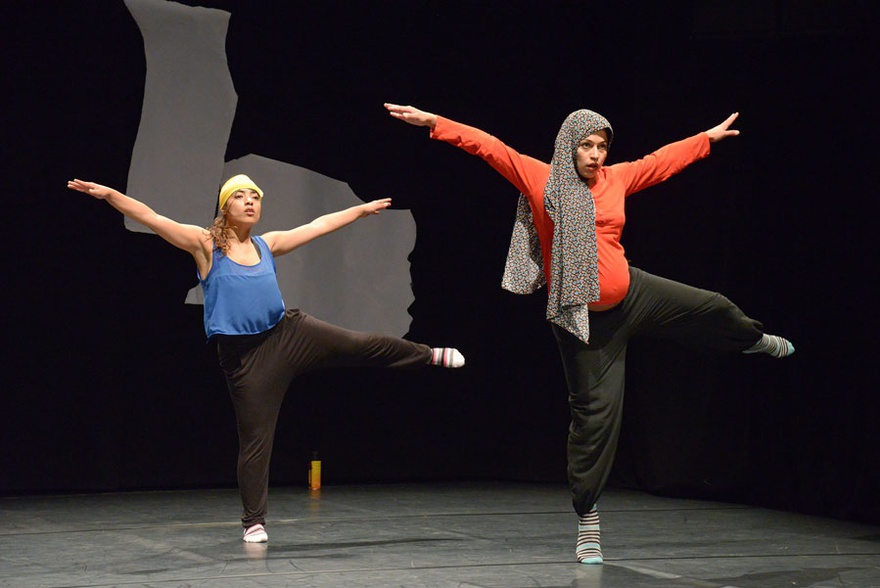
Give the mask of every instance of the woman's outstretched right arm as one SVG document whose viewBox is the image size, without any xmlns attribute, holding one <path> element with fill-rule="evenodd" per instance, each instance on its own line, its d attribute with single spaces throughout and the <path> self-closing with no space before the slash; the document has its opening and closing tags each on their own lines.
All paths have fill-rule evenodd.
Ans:
<svg viewBox="0 0 880 588">
<path fill-rule="evenodd" d="M 169 243 L 192 254 L 201 268 L 206 258 L 210 260 L 211 243 L 210 235 L 206 229 L 193 225 L 179 223 L 167 217 L 160 215 L 147 205 L 116 190 L 96 183 L 75 179 L 68 182 L 68 188 L 87 194 L 97 199 L 104 200 L 126 217 L 149 228 Z"/>
<path fill-rule="evenodd" d="M 521 192 L 527 195 L 543 194 L 543 189 L 549 175 L 549 164 L 519 153 L 492 135 L 480 130 L 414 107 L 385 103 L 384 107 L 392 117 L 414 126 L 426 127 L 430 129 L 432 138 L 447 142 L 481 158 L 513 184 Z"/>
</svg>

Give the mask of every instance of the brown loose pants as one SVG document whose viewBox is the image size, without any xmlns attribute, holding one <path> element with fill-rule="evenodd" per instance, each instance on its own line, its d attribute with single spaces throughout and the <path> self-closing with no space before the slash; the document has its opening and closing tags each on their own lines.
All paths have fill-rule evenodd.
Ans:
<svg viewBox="0 0 880 588">
<path fill-rule="evenodd" d="M 238 481 L 243 506 L 242 523 L 244 527 L 265 522 L 268 500 L 269 467 L 277 419 L 285 393 L 295 377 L 306 372 L 329 367 L 368 366 L 391 368 L 417 368 L 429 365 L 432 356 L 431 347 L 388 336 L 347 330 L 316 319 L 296 309 L 289 309 L 276 327 L 258 335 L 222 336 L 217 338 L 219 359 L 235 409 L 239 436 Z"/>
</svg>

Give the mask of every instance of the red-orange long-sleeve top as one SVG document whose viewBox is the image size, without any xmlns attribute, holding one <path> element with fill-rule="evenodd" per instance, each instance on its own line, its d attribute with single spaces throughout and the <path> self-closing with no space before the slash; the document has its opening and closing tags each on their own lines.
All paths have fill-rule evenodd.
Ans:
<svg viewBox="0 0 880 588">
<path fill-rule="evenodd" d="M 692 163 L 709 156 L 710 146 L 707 133 L 701 132 L 691 137 L 665 146 L 639 160 L 604 166 L 598 172 L 595 183 L 590 189 L 595 203 L 596 231 L 600 293 L 599 305 L 613 305 L 624 299 L 629 285 L 628 263 L 620 240 L 625 222 L 625 197 L 666 180 Z M 553 223 L 544 207 L 544 189 L 550 174 L 550 164 L 519 153 L 495 137 L 478 129 L 438 116 L 431 138 L 447 142 L 483 159 L 517 188 L 529 201 L 541 247 L 545 274 L 549 288 L 553 232 Z"/>
</svg>

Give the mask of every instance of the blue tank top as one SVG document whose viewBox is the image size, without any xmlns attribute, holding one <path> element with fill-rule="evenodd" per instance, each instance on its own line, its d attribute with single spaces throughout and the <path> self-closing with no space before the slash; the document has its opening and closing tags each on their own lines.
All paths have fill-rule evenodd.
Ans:
<svg viewBox="0 0 880 588">
<path fill-rule="evenodd" d="M 260 262 L 252 266 L 240 265 L 215 248 L 212 255 L 212 267 L 205 279 L 199 278 L 204 294 L 204 324 L 208 339 L 217 334 L 232 335 L 251 335 L 265 332 L 279 323 L 285 313 L 285 305 L 277 282 L 275 261 L 269 247 L 261 237 L 251 237 L 260 252 Z"/>
</svg>

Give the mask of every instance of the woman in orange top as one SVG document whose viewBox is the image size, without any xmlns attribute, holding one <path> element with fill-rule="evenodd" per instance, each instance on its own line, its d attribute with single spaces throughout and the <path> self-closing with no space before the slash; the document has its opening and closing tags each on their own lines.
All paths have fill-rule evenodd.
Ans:
<svg viewBox="0 0 880 588">
<path fill-rule="evenodd" d="M 645 334 L 727 352 L 762 353 L 782 358 L 794 352 L 793 344 L 781 337 L 765 334 L 761 323 L 748 317 L 724 296 L 661 278 L 628 265 L 620 240 L 625 221 L 625 197 L 665 180 L 709 154 L 710 144 L 740 134 L 730 128 L 738 113 L 709 130 L 668 145 L 639 160 L 604 166 L 614 132 L 605 117 L 588 110 L 579 110 L 566 117 L 557 137 L 551 164 L 520 154 L 486 132 L 410 106 L 385 104 L 390 115 L 411 125 L 429 127 L 431 138 L 443 140 L 485 160 L 521 192 L 513 234 L 502 286 L 516 293 L 531 293 L 546 284 L 548 291 L 547 315 L 561 354 L 567 382 L 572 420 L 568 440 L 568 476 L 579 521 L 576 554 L 580 563 L 602 564 L 599 520 L 596 504 L 611 470 L 621 424 L 626 346 L 631 335 Z"/>
</svg>

